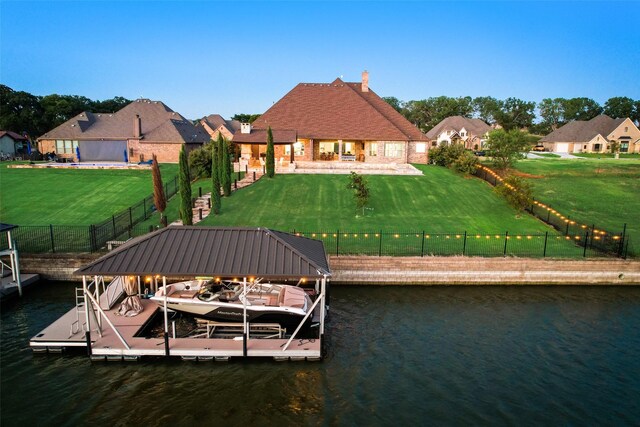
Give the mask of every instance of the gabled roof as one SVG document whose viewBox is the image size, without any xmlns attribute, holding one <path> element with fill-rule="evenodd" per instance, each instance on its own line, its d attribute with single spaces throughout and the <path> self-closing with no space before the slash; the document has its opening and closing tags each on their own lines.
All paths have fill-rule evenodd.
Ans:
<svg viewBox="0 0 640 427">
<path fill-rule="evenodd" d="M 572 121 L 557 129 L 541 139 L 540 142 L 586 142 L 591 140 L 598 135 L 600 135 L 605 138 L 627 119 L 622 118 L 620 119 L 614 119 L 606 115 L 600 115 L 588 121 Z"/>
<path fill-rule="evenodd" d="M 115 113 L 99 113 L 83 112 L 43 135 L 37 139 L 112 140 L 120 140 L 134 138 L 134 120 L 137 114 L 141 121 L 142 141 L 147 142 L 180 143 L 201 143 L 209 140 L 209 136 L 202 129 L 198 129 L 188 120 L 159 101 L 153 101 L 146 99 L 139 99 L 132 102 Z"/>
<path fill-rule="evenodd" d="M 155 274 L 174 277 L 193 276 L 255 277 L 281 279 L 318 278 L 330 273 L 323 242 L 282 232 L 261 228 L 227 228 L 174 226 L 165 228 L 135 239 L 76 271 L 76 275 L 150 275 Z"/>
<path fill-rule="evenodd" d="M 219 127 L 223 125 L 232 133 L 240 129 L 241 125 L 238 120 L 228 120 L 224 119 L 221 115 L 217 114 L 212 114 L 203 118 L 203 119 L 211 129 L 215 130 L 219 128 Z"/>
<path fill-rule="evenodd" d="M 479 119 L 468 118 L 461 116 L 452 116 L 444 119 L 433 128 L 427 132 L 426 136 L 432 140 L 436 139 L 442 132 L 451 130 L 457 132 L 464 128 L 466 129 L 469 135 L 477 135 L 482 136 L 487 132 L 492 130 L 491 126 Z"/>
<path fill-rule="evenodd" d="M 27 138 L 17 133 L 12 131 L 8 131 L 0 130 L 0 138 L 7 136 L 11 138 L 15 141 L 27 141 Z"/>
<path fill-rule="evenodd" d="M 362 91 L 361 83 L 345 83 L 339 78 L 331 83 L 300 83 L 262 115 L 252 123 L 255 129 L 265 129 L 270 126 L 274 129 L 294 129 L 297 133 L 298 138 L 358 140 L 389 140 L 393 141 L 426 140 L 425 136 L 414 126 L 370 89 L 367 93 Z"/>
</svg>

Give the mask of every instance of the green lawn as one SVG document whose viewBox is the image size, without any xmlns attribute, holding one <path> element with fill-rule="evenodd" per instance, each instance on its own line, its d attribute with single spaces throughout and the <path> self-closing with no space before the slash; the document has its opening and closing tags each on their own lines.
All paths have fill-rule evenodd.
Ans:
<svg viewBox="0 0 640 427">
<path fill-rule="evenodd" d="M 141 200 L 152 192 L 152 180 L 150 170 L 141 171 L 137 170 L 21 169 L 7 168 L 8 163 L 2 163 L 0 167 L 0 222 L 22 225 L 87 225 L 99 222 Z M 177 175 L 177 165 L 160 165 L 165 182 Z"/>
<path fill-rule="evenodd" d="M 278 175 L 273 179 L 265 178 L 223 200 L 221 215 L 207 217 L 202 225 L 249 226 L 262 226 L 285 230 L 317 231 L 322 230 L 427 230 L 431 232 L 477 232 L 497 233 L 506 231 L 535 232 L 549 230 L 543 224 L 527 215 L 519 215 L 494 193 L 489 185 L 477 179 L 465 178 L 444 168 L 432 166 L 417 166 L 425 172 L 425 176 L 366 176 L 371 190 L 370 207 L 364 217 L 356 214 L 352 190 L 346 189 L 348 178 L 344 175 Z"/>
<path fill-rule="evenodd" d="M 535 155 L 547 158 L 560 158 L 561 156 L 557 154 L 552 153 L 538 152 L 532 152 L 532 154 L 536 154 Z"/>
<path fill-rule="evenodd" d="M 601 159 L 614 159 L 614 154 L 610 153 L 572 153 L 574 156 L 586 158 Z M 631 159 L 640 160 L 640 153 L 619 153 L 619 159 Z"/>
<path fill-rule="evenodd" d="M 573 220 L 603 228 L 612 232 L 621 232 L 625 223 L 635 249 L 640 249 L 640 161 L 607 159 L 595 160 L 578 160 L 532 159 L 518 162 L 517 170 L 533 176 L 527 178 L 533 185 L 536 199 L 551 206 Z"/>
</svg>

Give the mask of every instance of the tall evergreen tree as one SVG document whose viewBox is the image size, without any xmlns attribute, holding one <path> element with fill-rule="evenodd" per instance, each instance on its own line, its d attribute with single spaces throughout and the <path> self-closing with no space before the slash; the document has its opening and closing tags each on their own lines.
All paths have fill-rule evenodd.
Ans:
<svg viewBox="0 0 640 427">
<path fill-rule="evenodd" d="M 179 161 L 179 188 L 181 200 L 180 209 L 180 216 L 184 225 L 192 225 L 192 217 L 193 213 L 192 208 L 192 198 L 189 167 L 184 144 L 180 150 Z"/>
<path fill-rule="evenodd" d="M 223 139 L 222 150 L 222 166 L 221 183 L 223 188 L 223 192 L 226 197 L 231 195 L 231 174 L 229 152 L 227 139 Z"/>
<path fill-rule="evenodd" d="M 269 125 L 267 132 L 267 138 L 266 161 L 266 173 L 269 178 L 273 178 L 275 174 L 275 163 L 274 144 L 272 130 Z"/>
<path fill-rule="evenodd" d="M 158 163 L 156 155 L 152 153 L 152 173 L 154 197 L 154 204 L 157 210 L 160 214 L 160 223 L 163 227 L 167 227 L 167 220 L 164 214 L 166 207 L 166 196 Z"/>
<path fill-rule="evenodd" d="M 211 196 L 212 202 L 212 209 L 215 215 L 220 213 L 221 209 L 221 205 L 220 186 L 221 186 L 220 179 L 218 159 L 217 150 L 218 152 L 218 146 L 217 142 L 212 141 L 212 167 L 211 171 L 212 183 L 212 192 Z"/>
<path fill-rule="evenodd" d="M 223 173 L 223 163 L 224 155 L 223 157 L 224 147 L 224 142 L 223 137 L 219 132 L 216 142 L 216 159 L 218 167 L 217 166 L 218 176 L 219 182 L 222 183 L 223 177 L 222 179 Z"/>
</svg>

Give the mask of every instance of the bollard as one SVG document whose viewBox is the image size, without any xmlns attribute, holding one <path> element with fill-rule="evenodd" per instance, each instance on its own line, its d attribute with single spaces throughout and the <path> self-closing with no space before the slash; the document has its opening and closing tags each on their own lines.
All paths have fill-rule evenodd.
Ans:
<svg viewBox="0 0 640 427">
<path fill-rule="evenodd" d="M 234 189 L 238 190 L 236 189 L 238 189 L 237 183 L 237 180 L 234 180 Z"/>
<path fill-rule="evenodd" d="M 208 208 L 211 209 L 211 198 L 208 198 L 207 201 Z"/>
<path fill-rule="evenodd" d="M 256 181 L 256 173 L 257 172 L 253 171 L 253 181 Z"/>
<path fill-rule="evenodd" d="M 202 187 L 199 187 L 199 197 L 202 197 Z"/>
<path fill-rule="evenodd" d="M 199 208 L 199 220 L 202 220 L 203 218 L 203 212 L 202 208 Z"/>
<path fill-rule="evenodd" d="M 246 164 L 245 167 L 245 174 L 248 174 L 248 164 Z"/>
</svg>

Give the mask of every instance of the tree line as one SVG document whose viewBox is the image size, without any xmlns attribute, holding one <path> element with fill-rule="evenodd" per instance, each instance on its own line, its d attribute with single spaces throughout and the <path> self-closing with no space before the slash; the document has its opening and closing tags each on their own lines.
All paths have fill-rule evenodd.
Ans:
<svg viewBox="0 0 640 427">
<path fill-rule="evenodd" d="M 54 94 L 43 96 L 36 96 L 24 91 L 16 91 L 5 85 L 0 84 L 0 129 L 13 131 L 21 134 L 27 133 L 33 140 L 84 111 L 107 113 L 114 113 L 129 104 L 131 100 L 119 96 L 101 101 L 93 100 L 83 96 L 73 95 L 62 95 Z"/>
<path fill-rule="evenodd" d="M 384 97 L 383 99 L 410 121 L 424 132 L 429 131 L 445 118 L 456 115 L 471 118 L 478 118 L 491 125 L 497 124 L 507 130 L 516 129 L 526 129 L 531 133 L 546 134 L 573 120 L 589 120 L 600 114 L 605 114 L 613 118 L 629 118 L 638 124 L 640 120 L 640 100 L 634 100 L 628 97 L 611 97 L 602 105 L 590 98 L 583 97 L 571 98 L 546 98 L 538 103 L 512 97 L 502 100 L 489 96 L 473 98 L 469 96 L 463 97 L 455 97 L 439 96 L 421 100 L 402 101 L 394 97 Z"/>
</svg>

